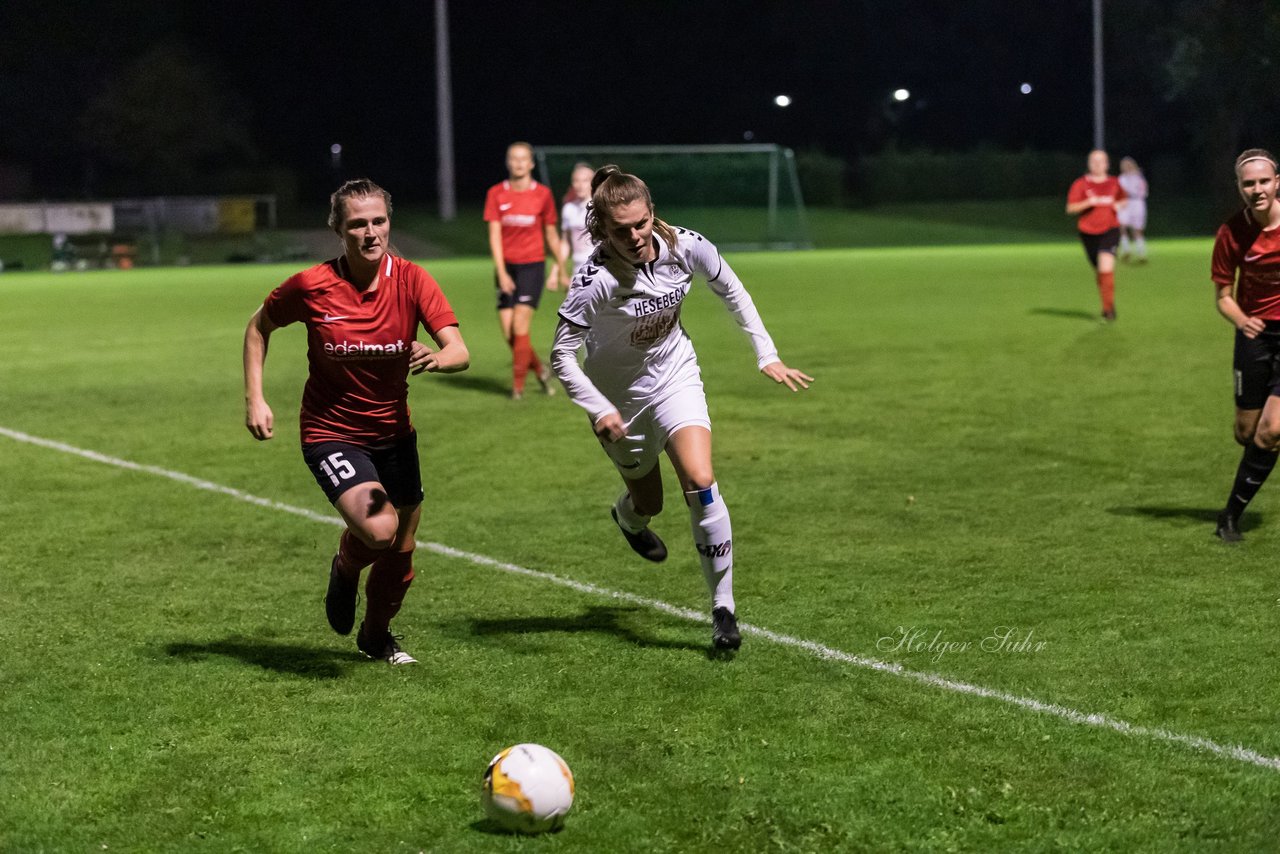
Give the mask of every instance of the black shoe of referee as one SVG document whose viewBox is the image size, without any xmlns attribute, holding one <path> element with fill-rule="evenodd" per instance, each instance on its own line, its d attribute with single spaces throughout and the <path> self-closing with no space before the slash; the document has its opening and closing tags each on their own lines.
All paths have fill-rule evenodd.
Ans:
<svg viewBox="0 0 1280 854">
<path fill-rule="evenodd" d="M 1226 510 L 1224 510 L 1218 514 L 1215 535 L 1226 543 L 1239 543 L 1243 538 L 1238 526 L 1238 519 Z"/>
<path fill-rule="evenodd" d="M 652 530 L 647 527 L 638 533 L 632 533 L 623 528 L 618 519 L 616 508 L 610 508 L 610 514 L 628 543 L 634 551 L 642 557 L 653 562 L 662 562 L 667 558 L 668 552 L 664 543 Z"/>
</svg>

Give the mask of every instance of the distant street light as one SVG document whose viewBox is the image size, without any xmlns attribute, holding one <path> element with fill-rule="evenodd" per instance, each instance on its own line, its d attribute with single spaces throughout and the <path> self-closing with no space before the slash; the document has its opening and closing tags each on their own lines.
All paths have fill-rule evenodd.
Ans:
<svg viewBox="0 0 1280 854">
<path fill-rule="evenodd" d="M 902 102 L 906 101 L 910 96 L 910 91 L 904 88 L 898 88 L 893 93 L 893 97 L 895 101 Z"/>
<path fill-rule="evenodd" d="M 334 169 L 339 169 L 341 166 L 341 157 L 343 149 L 342 145 L 338 143 L 335 143 L 330 146 L 331 164 Z"/>
<path fill-rule="evenodd" d="M 1020 85 L 1019 90 L 1023 95 L 1029 94 L 1034 90 L 1031 84 L 1025 82 Z"/>
<path fill-rule="evenodd" d="M 774 104 L 781 108 L 785 108 L 791 105 L 792 101 L 791 97 L 784 94 L 780 94 L 774 98 Z"/>
</svg>

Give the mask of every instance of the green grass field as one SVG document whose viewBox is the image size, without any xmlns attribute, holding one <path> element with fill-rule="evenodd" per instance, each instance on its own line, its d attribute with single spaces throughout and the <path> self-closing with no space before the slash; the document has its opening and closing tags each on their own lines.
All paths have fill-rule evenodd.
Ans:
<svg viewBox="0 0 1280 854">
<path fill-rule="evenodd" d="M 293 267 L 200 268 L 0 277 L 0 521 L 0 721 L 0 850 L 7 852 L 926 851 L 1270 851 L 1280 838 L 1280 691 L 1275 678 L 1280 484 L 1262 490 L 1235 549 L 1210 536 L 1239 456 L 1231 437 L 1230 329 L 1213 313 L 1206 241 L 1156 242 L 1151 265 L 1118 272 L 1119 323 L 1100 326 L 1090 272 L 1075 243 L 733 255 L 787 361 L 818 377 L 812 391 L 792 395 L 760 378 L 747 342 L 705 289 L 686 303 L 685 323 L 699 351 L 715 428 L 717 477 L 733 516 L 744 649 L 732 661 L 708 658 L 707 602 L 679 493 L 668 477 L 668 511 L 654 523 L 673 551 L 659 568 L 633 557 L 606 513 L 620 485 L 578 411 L 562 397 L 507 400 L 508 356 L 496 333 L 488 264 L 470 259 L 428 262 L 458 311 L 474 360 L 469 373 L 412 380 L 427 496 L 420 539 L 468 554 L 419 549 L 416 580 L 395 627 L 420 665 L 395 669 L 367 661 L 326 627 L 321 600 L 339 528 L 297 453 L 296 413 L 305 373 L 304 334 L 292 327 L 274 335 L 266 376 L 278 438 L 256 444 L 243 428 L 239 343 L 248 314 Z M 543 742 L 565 756 L 577 776 L 578 799 L 564 832 L 538 839 L 503 836 L 482 820 L 477 788 L 489 757 L 515 741 Z M 547 297 L 534 336 L 545 353 L 557 298 Z"/>
</svg>

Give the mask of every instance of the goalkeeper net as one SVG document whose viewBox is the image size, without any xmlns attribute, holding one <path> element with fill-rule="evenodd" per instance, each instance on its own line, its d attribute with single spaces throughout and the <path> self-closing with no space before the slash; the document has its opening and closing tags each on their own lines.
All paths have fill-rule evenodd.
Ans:
<svg viewBox="0 0 1280 854">
<path fill-rule="evenodd" d="M 751 145 L 659 146 L 545 146 L 534 149 L 539 178 L 560 200 L 569 187 L 572 169 L 580 162 L 595 168 L 611 163 L 643 179 L 650 188 L 657 216 L 668 222 L 702 232 L 722 250 L 749 250 L 813 248 L 792 149 L 778 145 Z"/>
</svg>

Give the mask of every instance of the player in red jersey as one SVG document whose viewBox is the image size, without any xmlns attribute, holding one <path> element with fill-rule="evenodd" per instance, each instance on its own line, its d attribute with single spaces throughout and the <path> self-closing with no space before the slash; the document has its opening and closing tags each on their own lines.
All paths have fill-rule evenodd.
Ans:
<svg viewBox="0 0 1280 854">
<path fill-rule="evenodd" d="M 1114 321 L 1116 317 L 1114 294 L 1114 272 L 1120 233 L 1117 210 L 1125 205 L 1127 196 L 1117 178 L 1108 174 L 1109 160 L 1106 151 L 1094 150 L 1088 156 L 1088 172 L 1074 181 L 1069 190 L 1065 213 L 1078 217 L 1077 227 L 1088 258 L 1096 273 L 1097 284 L 1102 302 L 1102 317 L 1104 321 Z"/>
<path fill-rule="evenodd" d="M 538 306 L 544 285 L 555 291 L 560 274 L 559 244 L 555 203 L 550 190 L 533 179 L 533 148 L 528 142 L 516 142 L 509 146 L 507 152 L 508 179 L 490 188 L 486 197 L 484 213 L 495 271 L 495 284 L 498 290 L 497 305 L 501 330 L 513 353 L 513 399 L 522 399 L 528 370 L 532 370 L 546 395 L 555 393 L 550 381 L 551 372 L 538 358 L 530 342 L 529 333 L 533 315 Z M 553 261 L 550 273 L 545 275 L 544 239 Z"/>
<path fill-rule="evenodd" d="M 301 321 L 307 329 L 309 374 L 303 393 L 300 421 L 303 456 L 321 488 L 347 524 L 330 567 L 325 613 L 332 628 L 344 636 L 353 630 L 360 573 L 371 565 L 366 585 L 366 613 L 357 636 L 357 647 L 370 657 L 398 665 L 415 662 L 399 646 L 389 627 L 414 576 L 412 558 L 423 495 L 416 440 L 407 402 L 409 372 L 457 372 L 468 368 L 469 356 L 452 309 L 434 279 L 422 268 L 389 252 L 391 195 L 368 179 L 346 181 L 332 196 L 329 223 L 343 242 L 343 255 L 292 276 L 272 292 L 249 320 L 243 345 L 247 429 L 258 440 L 272 438 L 274 416 L 263 395 L 263 370 L 271 332 L 282 326 Z M 420 323 L 439 347 L 434 350 L 414 340 Z"/>
<path fill-rule="evenodd" d="M 1217 520 L 1216 535 L 1227 543 L 1242 540 L 1238 524 L 1243 512 L 1275 466 L 1280 446 L 1280 204 L 1277 200 L 1277 161 L 1263 149 L 1248 149 L 1237 158 L 1235 168 L 1238 188 L 1246 207 L 1218 228 L 1212 258 L 1211 277 L 1216 287 L 1218 312 L 1236 328 L 1234 350 L 1235 440 L 1245 448 L 1228 501 Z"/>
</svg>

